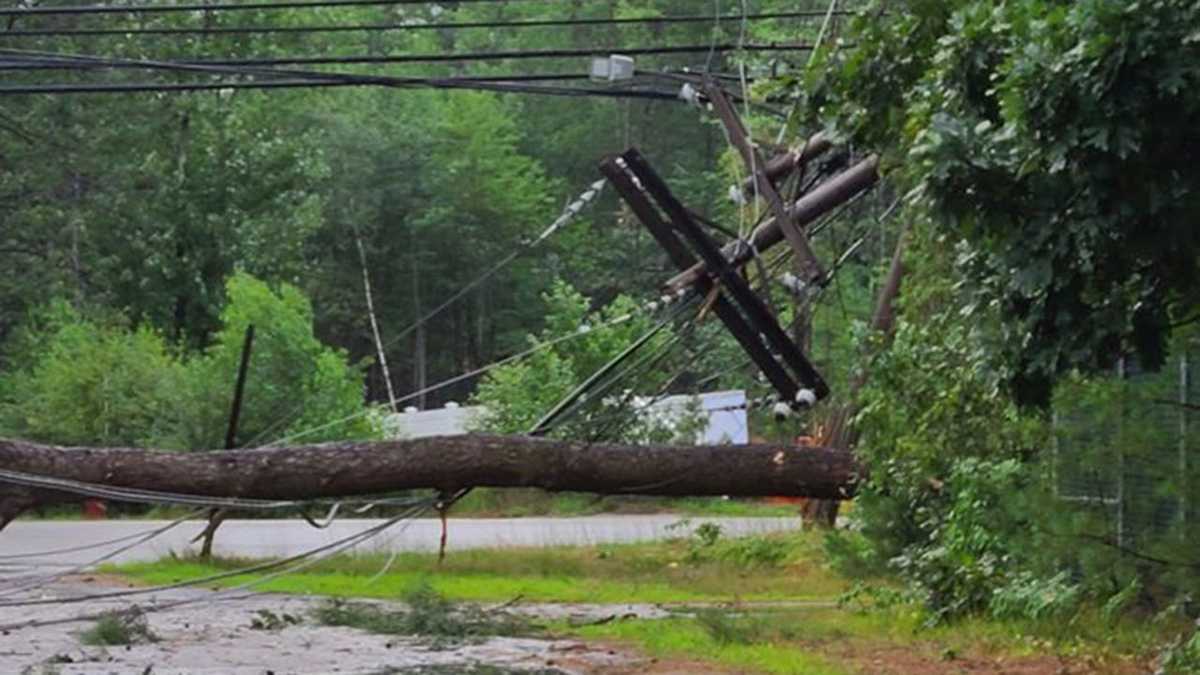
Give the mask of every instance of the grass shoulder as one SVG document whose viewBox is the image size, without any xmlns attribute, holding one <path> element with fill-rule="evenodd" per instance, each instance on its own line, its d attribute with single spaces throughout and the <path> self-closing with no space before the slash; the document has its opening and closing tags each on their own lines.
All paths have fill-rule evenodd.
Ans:
<svg viewBox="0 0 1200 675">
<path fill-rule="evenodd" d="M 412 602 L 411 597 L 421 597 L 442 616 L 473 617 L 469 610 L 446 610 L 475 603 L 585 603 L 658 605 L 672 610 L 671 617 L 658 619 L 623 618 L 580 625 L 560 620 L 545 622 L 541 633 L 629 645 L 658 658 L 698 660 L 734 672 L 793 673 L 905 673 L 1009 671 L 1034 674 L 1062 672 L 1143 673 L 1162 628 L 1141 622 L 1106 620 L 1097 612 L 1082 611 L 1070 621 L 1000 621 L 983 617 L 961 620 L 947 626 L 928 627 L 921 607 L 905 601 L 878 605 L 860 598 L 852 603 L 854 582 L 835 573 L 825 562 L 821 535 L 809 532 L 766 535 L 734 539 L 722 537 L 718 528 L 700 526 L 688 538 L 659 543 L 579 547 L 451 551 L 442 564 L 431 554 L 400 554 L 390 564 L 383 555 L 341 556 L 319 562 L 302 572 L 266 581 L 260 590 L 324 596 L 344 603 L 328 605 L 326 621 L 373 630 L 410 631 L 413 616 L 354 606 L 354 597 Z M 131 579 L 153 585 L 198 579 L 247 566 L 251 561 L 166 559 L 151 563 L 127 565 L 112 569 Z M 468 623 L 445 624 L 462 633 L 485 630 Z M 219 581 L 233 586 L 253 579 L 244 574 Z"/>
</svg>

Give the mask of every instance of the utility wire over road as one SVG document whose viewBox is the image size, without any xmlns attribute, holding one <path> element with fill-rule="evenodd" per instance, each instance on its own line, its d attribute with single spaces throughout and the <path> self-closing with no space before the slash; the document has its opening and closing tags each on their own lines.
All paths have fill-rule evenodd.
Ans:
<svg viewBox="0 0 1200 675">
<path fill-rule="evenodd" d="M 110 14 L 154 14 L 227 11 L 249 11 L 376 6 L 409 6 L 438 4 L 429 0 L 282 0 L 273 2 L 253 2 L 237 4 L 219 3 L 116 5 L 37 6 L 0 8 L 0 16 L 71 15 Z M 458 3 L 493 4 L 518 2 L 541 3 L 554 2 L 558 0 L 453 0 Z"/>
<path fill-rule="evenodd" d="M 300 34 L 358 32 L 410 32 L 470 29 L 527 29 L 549 27 L 594 27 L 632 25 L 657 25 L 713 22 L 713 15 L 678 15 L 674 16 L 596 18 L 564 18 L 511 21 L 470 21 L 423 23 L 388 23 L 332 25 L 328 24 L 301 26 L 228 26 L 151 28 L 139 27 L 117 28 L 55 28 L 12 30 L 0 33 L 0 39 L 36 37 L 170 36 L 175 35 L 193 35 Z M 787 11 L 723 16 L 722 21 L 744 20 L 753 21 L 820 18 L 826 16 L 824 11 Z M 853 11 L 841 11 L 841 15 L 855 15 Z"/>
</svg>

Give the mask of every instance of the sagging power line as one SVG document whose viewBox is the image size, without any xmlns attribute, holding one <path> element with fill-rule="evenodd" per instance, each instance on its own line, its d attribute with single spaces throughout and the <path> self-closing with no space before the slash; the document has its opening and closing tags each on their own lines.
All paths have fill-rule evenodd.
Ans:
<svg viewBox="0 0 1200 675">
<path fill-rule="evenodd" d="M 240 4 L 203 3 L 168 5 L 84 5 L 53 7 L 32 6 L 0 8 L 0 16 L 75 15 L 104 14 L 153 14 L 199 12 L 272 10 L 380 6 L 409 6 L 438 4 L 429 0 L 281 0 L 272 2 L 255 2 Z M 492 4 L 512 2 L 550 2 L 554 0 L 454 0 L 461 3 Z"/>
<path fill-rule="evenodd" d="M 747 44 L 685 45 L 642 47 L 602 47 L 583 49 L 514 50 L 483 52 L 332 56 L 292 56 L 269 58 L 216 59 L 189 59 L 170 62 L 185 65 L 212 66 L 249 66 L 383 64 L 460 62 L 591 57 L 602 54 L 617 53 L 630 56 L 719 52 L 774 52 L 809 51 L 812 45 L 801 43 L 786 44 Z M 109 68 L 140 68 L 137 60 L 114 60 L 106 62 L 99 58 L 87 64 L 70 58 L 43 57 L 25 60 L 19 58 L 0 62 L 0 70 L 40 70 L 55 69 L 78 70 Z M 11 50 L 0 50 L 1 54 Z"/>
<path fill-rule="evenodd" d="M 564 27 L 693 23 L 706 23 L 715 20 L 712 15 L 682 15 L 676 16 L 642 17 L 540 19 L 517 21 L 471 21 L 432 23 L 403 23 L 291 26 L 172 27 L 168 28 L 99 28 L 77 29 L 58 28 L 13 30 L 0 33 L 0 38 L 57 37 L 149 36 L 193 35 L 298 34 L 361 32 L 397 32 L 488 28 L 493 29 L 521 29 L 545 27 Z M 825 12 L 805 11 L 791 11 L 722 16 L 718 19 L 725 21 L 763 21 L 768 20 L 818 18 L 825 16 Z M 856 13 L 847 9 L 838 13 L 847 16 Z"/>
</svg>

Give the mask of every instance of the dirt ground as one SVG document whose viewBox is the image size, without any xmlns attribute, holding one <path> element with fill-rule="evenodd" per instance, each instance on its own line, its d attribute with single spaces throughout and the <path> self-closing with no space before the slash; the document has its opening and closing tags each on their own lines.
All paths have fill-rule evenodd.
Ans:
<svg viewBox="0 0 1200 675">
<path fill-rule="evenodd" d="M 0 673 L 79 675 L 177 675 L 192 674 L 269 675 L 333 673 L 382 675 L 396 673 L 431 675 L 499 675 L 521 673 L 544 675 L 674 675 L 739 672 L 698 662 L 649 658 L 624 645 L 564 639 L 499 638 L 439 645 L 427 639 L 378 635 L 350 628 L 319 625 L 309 618 L 322 599 L 267 594 L 233 595 L 205 589 L 179 589 L 139 598 L 155 642 L 116 647 L 85 646 L 79 635 L 93 624 L 85 622 L 9 630 L 0 634 Z M 983 675 L 1080 675 L 1147 672 L 1144 665 L 1070 662 L 1051 656 L 994 658 L 973 654 L 934 653 L 933 649 L 829 642 L 811 644 L 811 649 L 865 673 L 884 675 L 978 674 Z M 668 611 L 649 605 L 554 605 L 520 604 L 508 608 L 543 620 L 600 621 L 634 617 L 648 619 L 667 617 Z M 129 607 L 129 598 L 16 608 L 0 608 L 0 624 L 75 616 Z M 61 598 L 118 590 L 125 585 L 119 579 L 91 574 L 39 589 L 34 597 Z M 264 612 L 301 618 L 303 622 L 266 629 L 254 626 Z M 151 611 L 157 606 L 178 601 L 192 602 L 163 612 Z"/>
<path fill-rule="evenodd" d="M 177 589 L 141 601 L 143 608 L 181 600 L 197 600 L 193 604 L 145 614 L 151 631 L 158 641 L 119 647 L 83 646 L 79 635 L 92 624 L 85 622 L 9 630 L 0 635 L 0 673 L 55 673 L 61 675 L 166 675 L 203 674 L 241 675 L 341 673 L 354 674 L 413 673 L 539 673 L 558 675 L 564 673 L 653 672 L 653 663 L 639 655 L 607 646 L 593 646 L 571 639 L 493 638 L 443 647 L 422 639 L 372 634 L 356 629 L 318 625 L 310 620 L 272 630 L 252 627 L 263 611 L 306 618 L 322 600 L 265 594 L 208 601 L 220 595 L 208 589 Z M 0 608 L 0 623 L 74 616 L 127 607 L 130 601 L 96 600 L 71 605 Z M 117 589 L 113 579 L 86 577 L 39 590 L 38 597 L 68 597 Z M 622 607 L 579 607 L 575 613 L 585 621 L 609 611 L 634 614 L 646 608 Z"/>
</svg>

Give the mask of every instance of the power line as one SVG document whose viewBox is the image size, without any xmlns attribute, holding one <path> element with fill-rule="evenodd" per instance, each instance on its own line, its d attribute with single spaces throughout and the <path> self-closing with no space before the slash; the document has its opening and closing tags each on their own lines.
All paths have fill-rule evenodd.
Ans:
<svg viewBox="0 0 1200 675">
<path fill-rule="evenodd" d="M 346 25 L 220 27 L 196 28 L 171 28 L 31 29 L 0 32 L 0 38 L 124 36 L 211 35 L 323 33 L 413 31 L 488 28 L 505 28 L 518 29 L 544 27 L 593 26 L 649 24 L 694 23 L 712 21 L 712 16 L 696 15 L 645 17 L 540 19 L 521 21 L 476 21 L 433 23 L 350 24 Z M 817 18 L 825 16 L 825 12 L 809 11 L 773 12 L 746 15 L 747 20 L 766 20 L 800 18 Z M 854 11 L 846 10 L 840 14 L 855 15 Z M 725 19 L 736 18 L 731 15 Z"/>
<path fill-rule="evenodd" d="M 219 90 L 258 89 L 319 88 L 366 86 L 402 86 L 398 85 L 384 85 L 378 82 L 359 81 L 284 80 L 283 81 L 186 83 L 172 83 L 66 84 L 0 86 L 0 96 L 21 95 L 58 95 L 162 92 L 189 92 Z M 504 86 L 504 82 L 491 83 L 494 86 L 483 86 L 490 83 L 475 81 L 476 86 L 471 86 L 471 81 L 464 81 L 462 86 L 441 86 L 429 83 L 406 85 L 412 87 L 472 89 L 491 91 L 502 93 L 519 93 L 554 96 L 584 96 L 660 100 L 676 100 L 677 96 L 666 92 L 588 88 L 547 87 L 534 85 L 520 88 Z"/>
<path fill-rule="evenodd" d="M 438 4 L 430 0 L 283 0 L 272 2 L 255 2 L 240 4 L 205 3 L 170 5 L 87 5 L 52 7 L 18 7 L 0 8 L 0 16 L 73 15 L 104 14 L 153 14 L 192 12 L 270 10 L 371 6 L 405 6 Z M 519 1 L 515 0 L 452 0 L 461 3 L 492 4 Z M 546 2 L 551 0 L 523 0 L 527 2 Z"/>
<path fill-rule="evenodd" d="M 292 65 L 432 63 L 532 59 L 588 57 L 611 53 L 631 56 L 644 55 L 679 54 L 740 51 L 755 52 L 805 51 L 812 49 L 811 45 L 800 43 L 786 44 L 758 44 L 684 45 L 649 47 L 621 47 L 578 49 L 516 50 L 482 52 L 336 56 L 313 56 L 235 59 L 215 59 L 162 61 L 168 63 L 193 66 L 246 66 L 250 67 Z M 143 61 L 125 59 L 105 61 L 100 58 L 85 63 L 77 59 L 46 57 L 47 58 L 0 62 L 0 70 L 69 69 L 73 70 L 103 68 L 146 68 Z"/>
<path fill-rule="evenodd" d="M 123 83 L 19 85 L 0 87 L 0 95 L 41 94 L 116 93 L 158 91 L 192 91 L 220 89 L 321 87 L 342 86 L 380 86 L 402 88 L 474 89 L 504 93 L 525 93 L 566 96 L 600 96 L 629 98 L 674 99 L 673 95 L 661 92 L 599 88 L 579 88 L 531 84 L 510 80 L 502 80 L 381 76 L 313 71 L 300 69 L 277 69 L 181 63 L 143 59 L 123 59 L 71 54 L 59 54 L 26 50 L 0 49 L 0 54 L 26 59 L 33 64 L 45 60 L 89 66 L 103 65 L 235 76 L 265 76 L 275 78 L 263 81 L 237 81 L 174 83 L 127 82 Z"/>
</svg>

